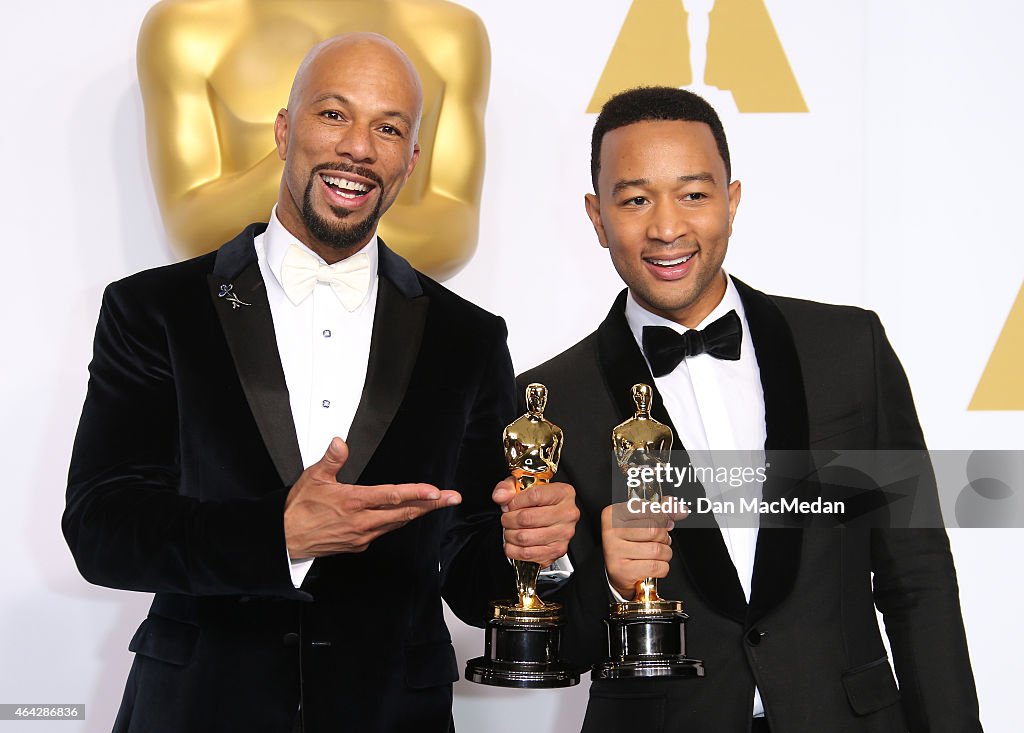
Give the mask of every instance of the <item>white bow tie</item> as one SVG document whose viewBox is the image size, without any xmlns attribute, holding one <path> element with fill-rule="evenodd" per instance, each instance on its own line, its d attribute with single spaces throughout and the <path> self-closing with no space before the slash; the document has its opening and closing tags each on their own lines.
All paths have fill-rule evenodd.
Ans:
<svg viewBox="0 0 1024 733">
<path fill-rule="evenodd" d="M 355 310 L 365 299 L 370 283 L 370 259 L 368 254 L 364 252 L 351 256 L 332 265 L 322 264 L 315 258 L 292 243 L 286 253 L 281 267 L 281 281 L 286 294 L 293 304 L 297 305 L 311 294 L 317 282 L 323 282 L 329 284 L 345 309 L 350 312 Z"/>
</svg>

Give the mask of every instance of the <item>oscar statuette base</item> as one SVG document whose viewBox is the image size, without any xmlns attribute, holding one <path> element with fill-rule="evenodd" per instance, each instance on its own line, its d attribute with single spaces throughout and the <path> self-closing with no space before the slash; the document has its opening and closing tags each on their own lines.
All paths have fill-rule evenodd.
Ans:
<svg viewBox="0 0 1024 733">
<path fill-rule="evenodd" d="M 487 623 L 484 655 L 468 661 L 464 678 L 475 683 L 502 687 L 539 689 L 568 687 L 580 683 L 580 670 L 561 662 L 558 657 L 562 622 L 559 604 L 547 604 L 535 609 L 518 608 L 514 601 L 492 604 L 493 618 Z"/>
<path fill-rule="evenodd" d="M 606 622 L 608 635 L 609 655 L 607 660 L 593 666 L 592 679 L 620 679 L 644 677 L 703 677 L 705 673 L 703 662 L 685 656 L 685 622 L 687 617 L 678 601 L 665 601 L 660 599 L 652 604 L 631 602 L 614 604 Z"/>
</svg>

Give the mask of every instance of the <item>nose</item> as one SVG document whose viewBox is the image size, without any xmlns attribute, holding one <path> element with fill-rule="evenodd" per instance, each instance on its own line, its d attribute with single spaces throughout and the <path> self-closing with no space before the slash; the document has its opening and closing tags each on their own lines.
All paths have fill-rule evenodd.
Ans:
<svg viewBox="0 0 1024 733">
<path fill-rule="evenodd" d="M 672 244 L 689 232 L 689 224 L 686 217 L 686 213 L 671 201 L 653 202 L 648 220 L 647 237 L 652 240 Z"/>
<path fill-rule="evenodd" d="M 341 130 L 335 146 L 335 152 L 340 157 L 349 159 L 354 163 L 370 163 L 374 161 L 376 156 L 375 143 L 372 130 L 366 126 L 357 124 L 351 124 Z"/>
</svg>

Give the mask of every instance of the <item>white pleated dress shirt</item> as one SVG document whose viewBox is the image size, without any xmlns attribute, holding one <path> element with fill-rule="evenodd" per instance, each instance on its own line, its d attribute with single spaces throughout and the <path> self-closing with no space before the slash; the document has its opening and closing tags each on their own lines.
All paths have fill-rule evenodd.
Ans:
<svg viewBox="0 0 1024 733">
<path fill-rule="evenodd" d="M 320 460 L 334 435 L 347 439 L 361 396 L 366 376 L 375 309 L 378 277 L 378 241 L 376 235 L 359 251 L 368 254 L 370 266 L 370 284 L 365 298 L 352 312 L 346 310 L 329 284 L 317 282 L 311 295 L 296 305 L 291 302 L 282 286 L 281 269 L 285 254 L 293 244 L 325 264 L 323 260 L 292 235 L 278 220 L 275 207 L 266 231 L 255 238 L 256 255 L 266 289 L 304 469 Z M 314 559 L 290 560 L 293 584 L 299 588 Z"/>
<path fill-rule="evenodd" d="M 715 459 L 713 451 L 762 451 L 766 438 L 764 397 L 759 370 L 741 300 L 731 278 L 727 276 L 727 288 L 722 300 L 698 326 L 701 330 L 733 309 L 739 315 L 743 328 L 740 359 L 736 361 L 718 359 L 705 353 L 684 359 L 672 372 L 654 380 L 676 431 L 674 447 L 685 447 L 696 464 Z M 738 523 L 734 516 L 715 514 L 716 518 L 745 595 L 749 603 L 757 535 L 757 528 L 729 525 Z M 687 331 L 686 327 L 647 311 L 636 302 L 630 293 L 626 301 L 625 316 L 634 337 L 642 352 L 644 326 L 666 326 L 679 333 Z M 764 714 L 759 692 L 755 689 L 753 715 L 760 716 Z M 716 486 L 704 486 L 709 498 L 714 499 L 717 492 Z"/>
</svg>

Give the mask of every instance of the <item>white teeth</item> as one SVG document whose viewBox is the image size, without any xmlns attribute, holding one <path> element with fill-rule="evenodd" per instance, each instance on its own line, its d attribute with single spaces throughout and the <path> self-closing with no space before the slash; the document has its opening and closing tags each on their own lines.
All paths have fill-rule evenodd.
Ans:
<svg viewBox="0 0 1024 733">
<path fill-rule="evenodd" d="M 341 178 L 323 175 L 322 178 L 325 182 L 332 186 L 350 191 L 354 191 L 358 193 L 364 193 L 370 190 L 370 187 L 361 183 Z"/>
<path fill-rule="evenodd" d="M 673 266 L 685 263 L 691 259 L 695 253 L 682 257 L 670 260 L 649 259 L 648 261 L 659 266 Z"/>
</svg>

